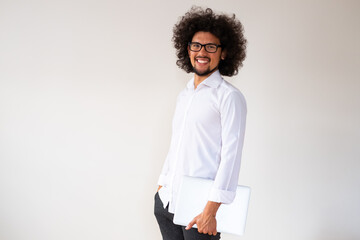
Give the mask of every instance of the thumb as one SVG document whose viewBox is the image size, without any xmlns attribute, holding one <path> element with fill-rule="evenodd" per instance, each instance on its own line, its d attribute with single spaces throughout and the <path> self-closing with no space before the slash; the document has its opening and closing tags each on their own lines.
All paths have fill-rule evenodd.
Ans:
<svg viewBox="0 0 360 240">
<path fill-rule="evenodd" d="M 187 226 L 185 229 L 187 230 L 191 229 L 194 224 L 196 224 L 196 218 L 194 218 Z"/>
</svg>

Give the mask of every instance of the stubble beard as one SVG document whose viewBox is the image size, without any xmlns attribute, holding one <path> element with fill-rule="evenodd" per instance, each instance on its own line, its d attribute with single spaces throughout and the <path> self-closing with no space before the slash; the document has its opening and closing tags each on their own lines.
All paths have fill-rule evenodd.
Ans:
<svg viewBox="0 0 360 240">
<path fill-rule="evenodd" d="M 210 67 L 206 70 L 202 72 L 200 72 L 196 69 L 197 68 L 193 66 L 193 71 L 196 75 L 201 76 L 206 76 L 214 72 L 214 71 L 218 69 L 218 66 L 215 67 L 215 68 L 211 70 Z"/>
</svg>

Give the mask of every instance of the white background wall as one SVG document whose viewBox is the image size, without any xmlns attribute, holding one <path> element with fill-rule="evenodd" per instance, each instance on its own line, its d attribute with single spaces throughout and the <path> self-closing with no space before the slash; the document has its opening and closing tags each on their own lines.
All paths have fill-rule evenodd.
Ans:
<svg viewBox="0 0 360 240">
<path fill-rule="evenodd" d="M 244 25 L 248 43 L 248 56 L 240 73 L 229 81 L 241 89 L 247 99 L 248 115 L 240 184 L 252 186 L 252 194 L 245 236 L 240 238 L 224 234 L 222 239 L 331 240 L 360 240 L 360 151 L 358 147 L 360 139 L 360 45 L 360 1 L 188 1 L 117 1 L 113 0 L 97 1 L 74 0 L 40 1 L 0 0 L 0 240 L 162 239 L 153 214 L 153 198 L 159 173 L 168 150 L 171 133 L 171 123 L 176 97 L 191 76 L 184 73 L 175 66 L 175 53 L 171 41 L 173 25 L 193 4 L 212 7 L 216 11 L 235 13 Z"/>
</svg>

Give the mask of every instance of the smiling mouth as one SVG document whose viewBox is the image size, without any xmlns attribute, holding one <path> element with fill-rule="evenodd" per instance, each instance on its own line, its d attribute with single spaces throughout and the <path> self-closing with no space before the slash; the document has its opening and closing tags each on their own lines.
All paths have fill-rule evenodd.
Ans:
<svg viewBox="0 0 360 240">
<path fill-rule="evenodd" d="M 210 59 L 206 58 L 197 58 L 195 59 L 198 63 L 203 64 L 207 63 L 211 60 Z"/>
</svg>

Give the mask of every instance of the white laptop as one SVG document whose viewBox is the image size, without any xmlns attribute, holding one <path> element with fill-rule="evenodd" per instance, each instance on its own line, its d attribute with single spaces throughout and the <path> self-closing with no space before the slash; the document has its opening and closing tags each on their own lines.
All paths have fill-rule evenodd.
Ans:
<svg viewBox="0 0 360 240">
<path fill-rule="evenodd" d="M 195 217 L 202 212 L 208 200 L 208 195 L 213 184 L 213 180 L 184 176 L 180 188 L 177 200 L 173 222 L 178 225 L 187 226 L 193 219 Z M 238 235 L 243 235 L 245 230 L 245 226 L 249 201 L 250 195 L 250 188 L 246 186 L 242 186 L 238 185 L 236 193 L 236 196 L 234 200 L 231 204 L 221 204 L 216 216 L 217 222 L 217 231 L 223 233 L 228 233 Z M 197 227 L 195 224 L 193 227 Z"/>
</svg>

